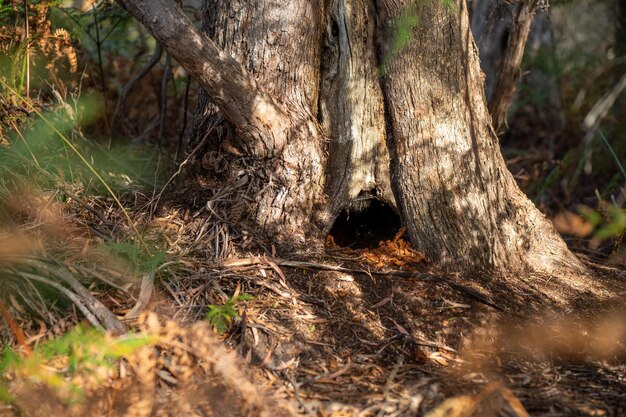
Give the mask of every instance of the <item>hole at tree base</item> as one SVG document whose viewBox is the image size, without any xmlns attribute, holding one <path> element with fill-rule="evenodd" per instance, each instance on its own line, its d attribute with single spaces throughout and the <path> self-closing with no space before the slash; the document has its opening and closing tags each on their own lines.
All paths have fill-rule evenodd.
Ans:
<svg viewBox="0 0 626 417">
<path fill-rule="evenodd" d="M 377 248 L 380 241 L 393 240 L 401 226 L 400 217 L 391 206 L 369 195 L 364 197 L 360 196 L 347 208 L 341 211 L 330 231 L 329 235 L 337 246 L 354 249 Z"/>
</svg>

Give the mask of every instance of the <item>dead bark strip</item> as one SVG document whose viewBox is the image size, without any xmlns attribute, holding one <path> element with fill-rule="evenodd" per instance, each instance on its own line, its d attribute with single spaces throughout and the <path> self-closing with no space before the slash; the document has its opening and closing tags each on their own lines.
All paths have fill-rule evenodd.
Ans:
<svg viewBox="0 0 626 417">
<path fill-rule="evenodd" d="M 328 164 L 326 170 L 326 193 L 329 197 L 328 217 L 332 219 L 363 191 L 374 192 L 378 198 L 395 207 L 395 200 L 392 192 L 389 171 L 390 158 L 387 148 L 383 93 L 381 87 L 375 50 L 376 18 L 372 0 L 333 0 L 326 3 L 324 54 L 320 99 L 320 120 L 325 133 L 330 139 Z"/>
</svg>

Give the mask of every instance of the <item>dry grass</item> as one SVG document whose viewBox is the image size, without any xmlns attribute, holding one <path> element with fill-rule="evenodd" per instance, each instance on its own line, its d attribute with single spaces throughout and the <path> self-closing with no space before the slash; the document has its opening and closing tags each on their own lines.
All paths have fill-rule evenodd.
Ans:
<svg viewBox="0 0 626 417">
<path fill-rule="evenodd" d="M 271 401 L 258 385 L 253 384 L 248 372 L 244 371 L 237 356 L 217 340 L 209 324 L 200 322 L 185 328 L 172 321 L 160 322 L 155 314 L 146 314 L 136 324 L 139 334 L 156 341 L 152 344 L 139 348 L 112 367 L 101 367 L 88 373 L 79 370 L 71 376 L 71 382 L 80 393 L 63 391 L 14 375 L 11 384 L 11 391 L 15 399 L 12 409 L 14 415 L 42 416 L 58 415 L 71 416 L 111 415 L 132 417 L 147 416 L 201 415 L 206 416 L 267 416 L 271 414 L 290 415 L 288 408 Z M 62 375 L 67 371 L 65 358 L 54 357 L 46 365 Z"/>
</svg>

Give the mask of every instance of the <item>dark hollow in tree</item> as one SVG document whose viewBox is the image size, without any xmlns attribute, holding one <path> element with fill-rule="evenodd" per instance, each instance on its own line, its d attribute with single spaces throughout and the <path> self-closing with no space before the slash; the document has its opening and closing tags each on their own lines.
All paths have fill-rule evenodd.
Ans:
<svg viewBox="0 0 626 417">
<path fill-rule="evenodd" d="M 198 115 L 195 145 L 206 140 L 207 148 L 197 167 L 216 185 L 238 189 L 249 203 L 245 225 L 273 242 L 306 247 L 322 241 L 340 212 L 364 190 L 375 189 L 380 199 L 396 208 L 412 244 L 437 263 L 451 270 L 481 269 L 515 271 L 583 271 L 583 265 L 572 255 L 552 225 L 520 190 L 507 169 L 487 110 L 476 48 L 469 29 L 466 2 L 387 0 L 206 0 L 204 13 L 205 33 L 198 32 L 173 1 L 166 0 L 118 0 L 121 5 L 145 25 L 169 53 L 195 77 L 206 92 Z"/>
<path fill-rule="evenodd" d="M 394 208 L 380 200 L 370 193 L 362 193 L 347 207 L 341 210 L 334 223 L 329 233 L 336 245 L 353 249 L 374 248 L 378 247 L 381 241 L 393 240 L 401 228 L 401 220 Z"/>
</svg>

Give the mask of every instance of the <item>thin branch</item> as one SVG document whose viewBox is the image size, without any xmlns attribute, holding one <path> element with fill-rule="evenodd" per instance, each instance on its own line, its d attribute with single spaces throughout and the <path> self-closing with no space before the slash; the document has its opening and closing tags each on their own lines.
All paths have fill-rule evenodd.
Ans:
<svg viewBox="0 0 626 417">
<path fill-rule="evenodd" d="M 626 89 L 626 74 L 624 74 L 615 86 L 600 99 L 594 105 L 585 118 L 583 124 L 584 129 L 593 134 L 613 106 L 623 90 Z M 591 139 L 587 138 L 587 144 Z"/>
<path fill-rule="evenodd" d="M 171 55 L 168 53 L 166 53 L 166 61 L 163 75 L 162 79 L 161 90 L 161 98 L 160 115 L 158 137 L 158 144 L 161 149 L 164 145 L 164 135 L 165 121 L 167 113 L 167 104 L 168 100 L 167 89 L 171 74 Z"/>
<path fill-rule="evenodd" d="M 107 114 L 108 112 L 108 101 L 106 91 L 106 82 L 104 72 L 102 54 L 102 49 L 103 39 L 101 41 L 99 24 L 96 6 L 95 1 L 92 8 L 94 18 L 94 22 L 96 34 L 96 44 L 98 60 L 98 65 L 101 84 L 102 93 L 104 106 L 104 113 Z M 105 116 L 105 124 L 109 125 L 108 124 L 108 120 Z M 110 126 L 107 126 L 110 134 L 111 131 Z"/>
<path fill-rule="evenodd" d="M 205 34 L 199 31 L 176 3 L 169 0 L 118 0 L 119 4 L 145 26 L 169 54 L 207 91 L 212 101 L 235 127 L 239 135 L 244 141 L 248 152 L 259 157 L 271 157 L 280 152 L 287 143 L 294 123 L 287 111 L 259 86 L 256 81 L 237 60 L 221 49 Z"/>
<path fill-rule="evenodd" d="M 148 73 L 161 58 L 163 51 L 161 44 L 157 43 L 154 53 L 147 64 L 136 74 L 130 80 L 123 88 L 119 96 L 115 111 L 111 123 L 111 133 L 113 137 L 116 132 L 120 116 L 124 110 L 125 102 L 129 94 L 139 82 L 139 81 L 145 77 Z"/>
<path fill-rule="evenodd" d="M 25 76 L 26 80 L 26 97 L 30 99 L 30 51 L 29 28 L 29 19 L 28 4 L 28 0 L 24 0 L 23 3 L 25 19 L 24 24 L 24 39 L 26 43 L 26 55 L 25 59 L 26 71 Z"/>
<path fill-rule="evenodd" d="M 182 126 L 180 131 L 174 160 L 177 162 L 179 159 L 182 148 L 185 130 L 186 130 L 188 114 L 189 96 L 190 87 L 191 81 L 191 77 L 187 76 L 186 85 L 185 84 L 184 103 Z"/>
</svg>

